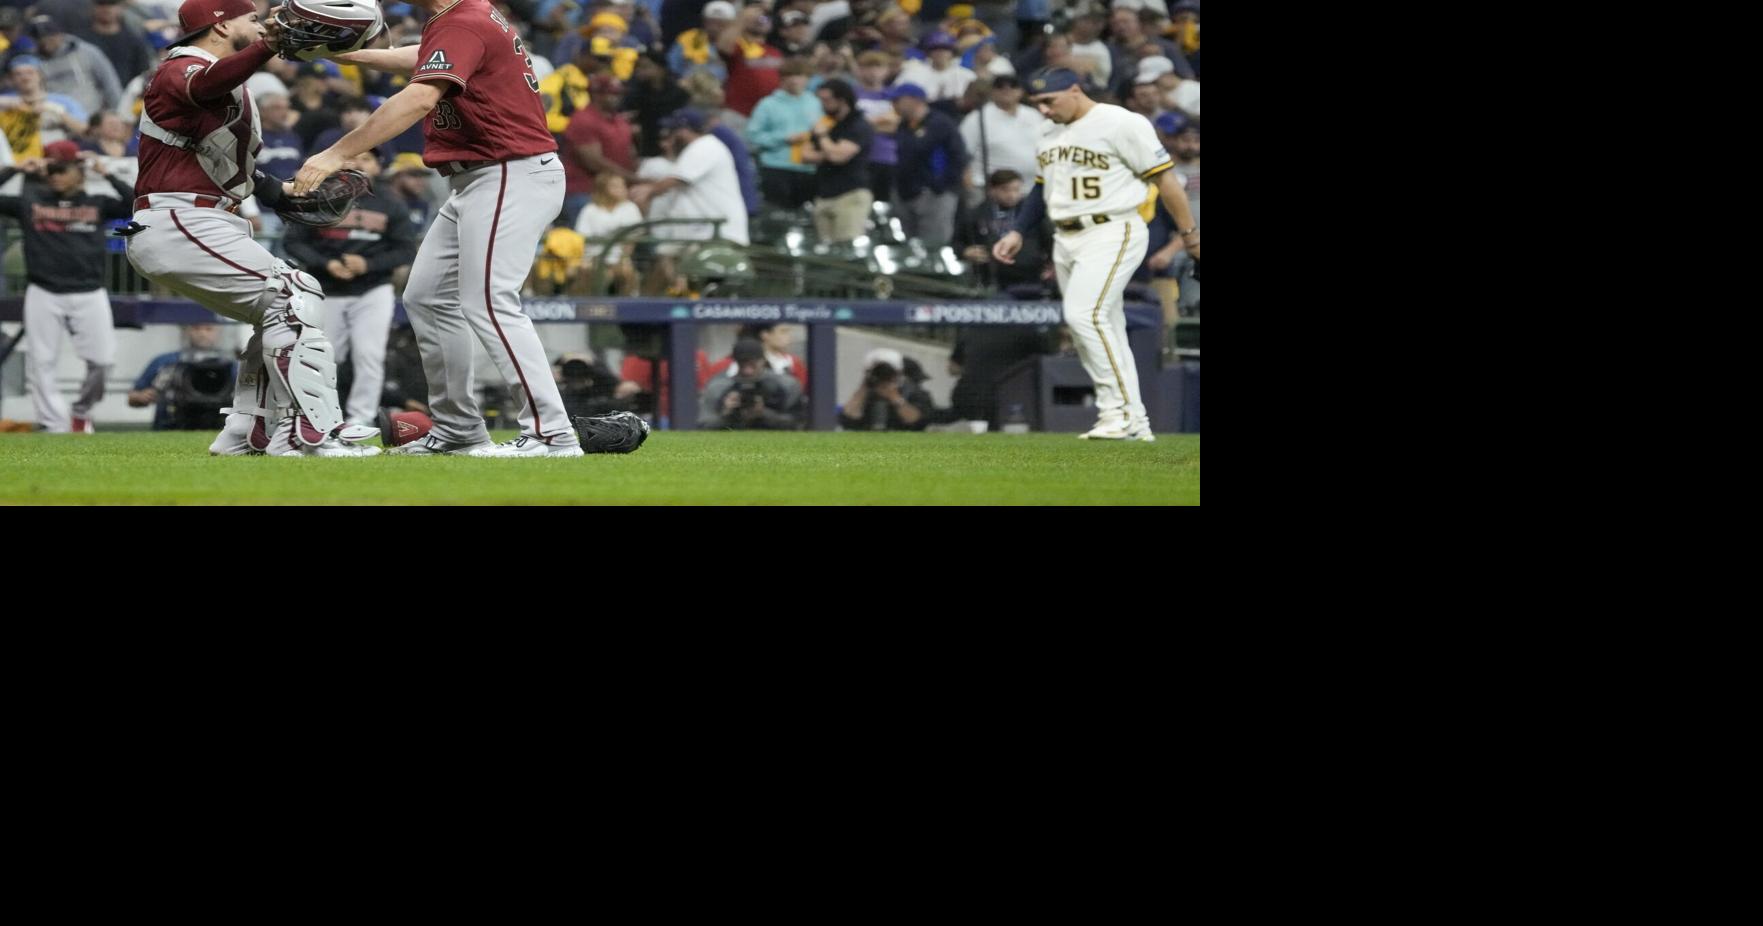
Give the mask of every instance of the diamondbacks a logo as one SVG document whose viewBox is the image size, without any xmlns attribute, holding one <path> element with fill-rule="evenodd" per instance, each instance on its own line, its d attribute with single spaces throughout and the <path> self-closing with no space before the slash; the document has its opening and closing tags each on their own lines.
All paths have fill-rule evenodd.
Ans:
<svg viewBox="0 0 1763 926">
<path fill-rule="evenodd" d="M 395 439 L 396 443 L 402 444 L 415 437 L 420 430 L 419 426 L 412 422 L 401 420 L 396 422 L 395 428 L 397 432 Z"/>
<path fill-rule="evenodd" d="M 416 70 L 420 72 L 427 71 L 443 71 L 452 69 L 453 65 L 446 60 L 444 50 L 437 49 L 425 63 Z"/>
<path fill-rule="evenodd" d="M 196 73 L 205 69 L 206 65 L 200 64 L 193 64 L 186 67 L 186 82 Z"/>
<path fill-rule="evenodd" d="M 213 11 L 213 17 L 220 18 L 224 15 L 223 11 Z"/>
</svg>

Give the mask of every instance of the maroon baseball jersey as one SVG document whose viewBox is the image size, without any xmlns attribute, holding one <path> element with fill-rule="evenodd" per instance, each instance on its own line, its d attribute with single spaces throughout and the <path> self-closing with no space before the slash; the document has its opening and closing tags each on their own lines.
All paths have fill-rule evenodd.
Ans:
<svg viewBox="0 0 1763 926">
<path fill-rule="evenodd" d="M 424 162 L 432 166 L 451 161 L 506 160 L 554 152 L 558 146 L 548 130 L 545 111 L 529 57 L 518 32 L 485 0 L 461 0 L 432 18 L 424 27 L 412 82 L 437 81 L 450 88 L 424 125 Z"/>
<path fill-rule="evenodd" d="M 241 83 L 271 55 L 261 42 L 224 60 L 230 62 L 225 71 L 238 73 L 222 77 L 221 86 L 238 78 L 238 85 L 223 89 L 216 87 L 217 98 L 199 101 L 192 96 L 192 82 L 201 87 L 210 82 L 202 78 L 220 62 L 195 48 L 181 47 L 157 69 L 143 93 L 143 113 L 165 131 L 199 141 L 232 122 L 230 133 L 209 140 L 215 147 L 207 168 L 195 151 L 181 149 L 142 134 L 139 146 L 139 173 L 135 185 L 137 197 L 155 193 L 190 193 L 241 197 L 248 195 L 256 155 L 261 149 L 261 129 L 256 118 L 255 106 Z"/>
</svg>

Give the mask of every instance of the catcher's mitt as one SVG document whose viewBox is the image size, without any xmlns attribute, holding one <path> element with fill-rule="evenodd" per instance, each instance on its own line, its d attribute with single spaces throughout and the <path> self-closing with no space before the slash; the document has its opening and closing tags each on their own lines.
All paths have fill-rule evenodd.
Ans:
<svg viewBox="0 0 1763 926">
<path fill-rule="evenodd" d="M 650 431 L 650 424 L 631 412 L 618 412 L 600 416 L 573 418 L 584 453 L 630 453 L 640 448 Z"/>
<path fill-rule="evenodd" d="M 372 188 L 371 181 L 364 173 L 353 169 L 342 169 L 324 180 L 316 188 L 303 195 L 284 195 L 273 210 L 286 221 L 311 226 L 335 226 L 348 215 L 356 199 L 369 193 Z"/>
</svg>

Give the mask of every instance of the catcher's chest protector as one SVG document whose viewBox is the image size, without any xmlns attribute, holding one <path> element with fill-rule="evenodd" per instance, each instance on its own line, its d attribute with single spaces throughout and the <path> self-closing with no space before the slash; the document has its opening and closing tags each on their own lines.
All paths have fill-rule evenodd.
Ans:
<svg viewBox="0 0 1763 926">
<path fill-rule="evenodd" d="M 170 132 L 154 122 L 144 107 L 140 115 L 140 133 L 162 143 L 194 153 L 204 173 L 229 195 L 241 200 L 252 194 L 255 159 L 261 149 L 261 123 L 255 102 L 242 85 L 233 90 L 226 104 L 225 117 L 221 125 L 200 139 L 195 139 Z M 200 50 L 179 46 L 167 57 L 193 56 L 212 61 L 216 59 Z"/>
</svg>

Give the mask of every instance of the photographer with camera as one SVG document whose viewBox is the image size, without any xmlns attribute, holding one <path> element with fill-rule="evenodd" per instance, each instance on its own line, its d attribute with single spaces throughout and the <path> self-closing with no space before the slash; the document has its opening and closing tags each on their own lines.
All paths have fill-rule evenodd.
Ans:
<svg viewBox="0 0 1763 926">
<path fill-rule="evenodd" d="M 220 348 L 222 329 L 216 324 L 183 325 L 184 349 L 156 356 L 144 370 L 128 395 L 128 405 L 138 408 L 156 405 L 152 428 L 156 430 L 217 430 L 225 424 L 220 409 L 232 403 L 237 364 L 231 352 Z"/>
<path fill-rule="evenodd" d="M 750 429 L 797 430 L 803 427 L 805 419 L 805 395 L 800 385 L 794 378 L 774 372 L 767 364 L 764 348 L 758 340 L 744 339 L 736 342 L 732 352 L 736 375 L 715 377 L 705 388 L 699 427 L 706 429 Z"/>
<path fill-rule="evenodd" d="M 846 430 L 885 431 L 920 431 L 929 424 L 933 405 L 931 396 L 914 381 L 904 376 L 905 359 L 899 351 L 886 348 L 876 348 L 865 357 L 863 382 L 844 405 L 840 414 L 840 424 Z"/>
</svg>

